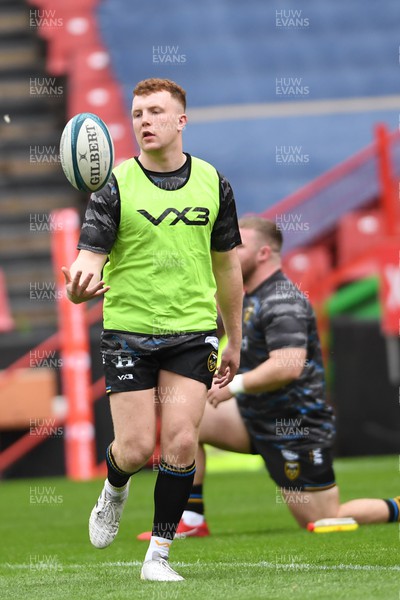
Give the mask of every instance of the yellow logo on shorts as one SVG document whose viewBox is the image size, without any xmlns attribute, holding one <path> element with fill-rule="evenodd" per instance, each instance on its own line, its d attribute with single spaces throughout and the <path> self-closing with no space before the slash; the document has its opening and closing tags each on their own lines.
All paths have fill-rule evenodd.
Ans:
<svg viewBox="0 0 400 600">
<path fill-rule="evenodd" d="M 208 371 L 213 372 L 215 371 L 217 367 L 217 363 L 218 355 L 215 351 L 212 351 L 209 356 L 207 362 Z"/>
<path fill-rule="evenodd" d="M 284 471 L 287 478 L 292 481 L 298 478 L 298 477 L 300 473 L 300 463 L 298 462 L 285 462 L 284 467 Z"/>
</svg>

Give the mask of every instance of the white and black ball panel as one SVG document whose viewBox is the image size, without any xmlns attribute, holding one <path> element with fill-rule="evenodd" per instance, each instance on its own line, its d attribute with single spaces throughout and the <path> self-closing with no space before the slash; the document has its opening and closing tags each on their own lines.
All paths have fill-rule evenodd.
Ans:
<svg viewBox="0 0 400 600">
<path fill-rule="evenodd" d="M 74 116 L 67 124 L 62 134 L 60 144 L 60 158 L 63 170 L 69 182 L 78 190 L 89 192 L 94 192 L 102 188 L 110 178 L 114 163 L 114 151 L 112 139 L 106 125 L 98 116 L 91 113 L 82 113 Z"/>
</svg>

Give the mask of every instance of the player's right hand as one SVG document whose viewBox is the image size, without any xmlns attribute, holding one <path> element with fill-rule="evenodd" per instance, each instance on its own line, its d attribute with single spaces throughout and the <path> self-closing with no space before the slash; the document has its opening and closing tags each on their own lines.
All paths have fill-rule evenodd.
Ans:
<svg viewBox="0 0 400 600">
<path fill-rule="evenodd" d="M 105 281 L 100 281 L 96 284 L 90 287 L 89 286 L 94 276 L 94 273 L 90 273 L 84 278 L 82 282 L 80 280 L 82 275 L 82 271 L 77 271 L 74 277 L 71 276 L 70 270 L 65 267 L 61 267 L 65 278 L 67 296 L 75 305 L 103 295 L 111 288 L 105 285 Z"/>
</svg>

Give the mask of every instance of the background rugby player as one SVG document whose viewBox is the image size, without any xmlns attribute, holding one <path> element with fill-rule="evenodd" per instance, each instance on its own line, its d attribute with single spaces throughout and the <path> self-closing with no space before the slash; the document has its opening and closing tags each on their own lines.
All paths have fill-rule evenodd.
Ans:
<svg viewBox="0 0 400 600">
<path fill-rule="evenodd" d="M 239 373 L 228 387 L 221 389 L 214 384 L 208 394 L 208 401 L 200 429 L 200 447 L 196 458 L 197 470 L 191 495 L 177 534 L 200 536 L 208 535 L 209 531 L 204 516 L 203 491 L 202 487 L 205 471 L 204 443 L 223 449 L 241 453 L 261 455 L 272 479 L 276 482 L 290 511 L 301 527 L 319 519 L 333 517 L 352 517 L 361 524 L 399 521 L 400 497 L 389 499 L 357 499 L 341 504 L 332 463 L 332 451 L 335 433 L 333 409 L 326 403 L 324 373 L 321 351 L 314 314 L 308 299 L 281 271 L 281 259 L 282 235 L 273 222 L 250 216 L 239 221 L 242 244 L 238 249 L 245 289 L 243 308 L 243 337 Z M 139 539 L 146 539 L 146 533 L 140 535 Z"/>
</svg>

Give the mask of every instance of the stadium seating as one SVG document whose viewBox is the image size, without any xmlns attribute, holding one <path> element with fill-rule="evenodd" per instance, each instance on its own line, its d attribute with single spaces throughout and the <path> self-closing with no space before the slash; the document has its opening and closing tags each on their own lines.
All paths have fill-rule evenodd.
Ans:
<svg viewBox="0 0 400 600">
<path fill-rule="evenodd" d="M 58 0 L 41 0 L 41 2 L 32 2 L 35 6 L 40 5 L 45 18 L 39 19 L 38 34 L 47 41 L 47 72 L 56 76 L 67 75 L 69 80 L 67 106 L 67 113 L 70 118 L 79 112 L 93 112 L 102 118 L 109 127 L 114 141 L 116 161 L 118 163 L 134 154 L 135 148 L 131 128 L 129 112 L 125 107 L 120 84 L 115 81 L 110 64 L 110 56 L 101 41 L 94 10 L 99 0 L 72 1 L 67 4 Z M 54 26 L 53 21 L 61 21 L 62 26 Z"/>
<path fill-rule="evenodd" d="M 380 210 L 369 210 L 367 211 L 357 211 L 349 213 L 342 217 L 339 223 L 337 231 L 337 252 L 338 264 L 341 265 L 356 258 L 370 250 L 380 242 L 385 232 L 383 215 Z"/>
<path fill-rule="evenodd" d="M 103 0 L 97 11 L 100 34 L 110 53 L 116 76 L 125 90 L 125 104 L 129 104 L 132 85 L 145 77 L 158 76 L 174 78 L 187 89 L 189 108 L 236 106 L 240 116 L 229 121 L 224 114 L 220 120 L 207 121 L 206 113 L 190 120 L 185 132 L 186 144 L 190 152 L 211 161 L 230 179 L 234 188 L 240 213 L 262 211 L 370 143 L 373 137 L 373 125 L 378 121 L 386 122 L 391 130 L 397 127 L 399 109 L 386 109 L 375 102 L 361 111 L 357 98 L 397 95 L 398 64 L 396 58 L 398 43 L 397 21 L 392 16 L 398 13 L 398 0 L 388 0 L 383 11 L 379 3 L 350 0 L 346 4 L 311 2 L 300 5 L 296 0 L 269 3 L 253 0 L 243 3 L 238 0 L 204 0 L 200 5 L 174 0 L 166 11 L 162 0 L 131 6 L 131 0 Z M 345 99 L 351 102 L 351 109 L 336 109 L 333 103 L 327 114 L 307 114 L 302 108 L 310 101 L 322 101 L 329 99 Z M 282 146 L 300 146 L 304 161 L 290 166 L 277 163 L 276 148 Z M 289 28 L 279 25 L 279 13 L 299 10 L 302 26 Z M 284 78 L 300 79 L 298 95 L 279 95 L 279 82 Z M 274 105 L 273 116 L 260 116 L 251 106 Z M 166 52 L 176 60 L 185 56 L 185 63 L 160 64 L 160 57 Z M 296 114 L 288 117 L 279 112 L 281 105 L 296 104 Z"/>
<path fill-rule="evenodd" d="M 317 245 L 312 247 L 301 250 L 291 252 L 284 257 L 283 264 L 283 269 L 285 273 L 296 285 L 300 292 L 304 293 L 311 301 L 315 301 L 317 298 L 324 280 L 329 274 L 332 268 L 332 259 L 326 246 L 322 245 Z"/>
</svg>

